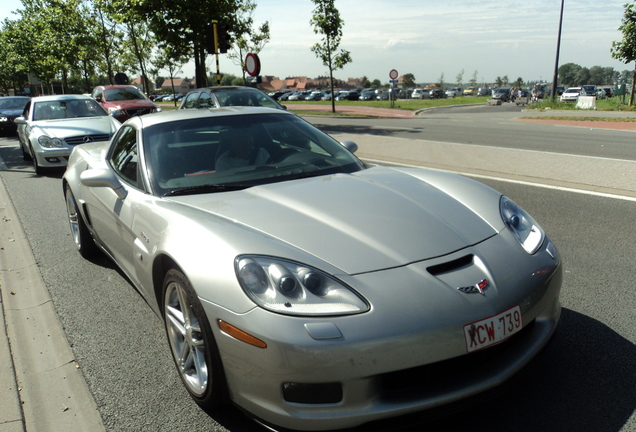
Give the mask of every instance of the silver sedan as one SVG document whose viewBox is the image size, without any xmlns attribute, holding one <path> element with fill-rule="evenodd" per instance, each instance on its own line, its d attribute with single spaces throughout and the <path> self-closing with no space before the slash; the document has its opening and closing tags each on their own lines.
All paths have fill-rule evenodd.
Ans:
<svg viewBox="0 0 636 432">
<path fill-rule="evenodd" d="M 461 400 L 497 386 L 523 368 L 548 342 L 559 323 L 562 268 L 559 252 L 534 219 L 511 200 L 483 184 L 456 175 L 420 169 L 369 167 L 354 156 L 355 143 L 337 142 L 292 113 L 276 109 L 239 107 L 205 110 L 168 112 L 132 118 L 123 125 L 111 143 L 82 144 L 73 150 L 63 184 L 71 231 L 78 251 L 86 257 L 100 250 L 113 259 L 163 320 L 175 365 L 191 397 L 209 413 L 231 401 L 267 425 L 301 430 L 332 430 L 425 410 Z"/>
<path fill-rule="evenodd" d="M 23 115 L 15 119 L 18 136 L 24 160 L 32 161 L 37 174 L 42 174 L 45 169 L 66 166 L 68 157 L 75 145 L 91 142 L 108 142 L 120 126 L 119 121 L 109 115 L 98 103 L 88 96 L 80 95 L 54 95 L 34 97 L 26 105 Z"/>
</svg>

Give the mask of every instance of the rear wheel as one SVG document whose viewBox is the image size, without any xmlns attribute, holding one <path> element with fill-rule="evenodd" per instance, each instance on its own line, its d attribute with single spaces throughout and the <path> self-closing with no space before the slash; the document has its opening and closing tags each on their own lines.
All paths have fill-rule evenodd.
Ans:
<svg viewBox="0 0 636 432">
<path fill-rule="evenodd" d="M 184 274 L 176 269 L 172 269 L 167 272 L 163 286 L 163 314 L 168 340 L 176 367 L 187 390 L 195 401 L 205 410 L 213 410 L 223 405 L 225 401 L 226 385 L 219 353 L 207 317 L 199 300 L 191 284 Z"/>
<path fill-rule="evenodd" d="M 75 244 L 80 254 L 85 258 L 93 255 L 97 251 L 97 247 L 78 208 L 77 203 L 69 186 L 67 185 L 65 189 L 67 212 L 71 233 Z"/>
</svg>

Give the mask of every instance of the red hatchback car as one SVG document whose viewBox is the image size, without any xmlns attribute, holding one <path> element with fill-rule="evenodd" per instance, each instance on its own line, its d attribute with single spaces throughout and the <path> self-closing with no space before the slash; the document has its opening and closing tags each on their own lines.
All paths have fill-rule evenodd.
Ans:
<svg viewBox="0 0 636 432">
<path fill-rule="evenodd" d="M 132 117 L 161 111 L 161 108 L 148 99 L 145 95 L 134 86 L 130 85 L 112 85 L 107 86 L 99 86 L 94 89 L 91 95 L 100 105 L 122 123 Z"/>
</svg>

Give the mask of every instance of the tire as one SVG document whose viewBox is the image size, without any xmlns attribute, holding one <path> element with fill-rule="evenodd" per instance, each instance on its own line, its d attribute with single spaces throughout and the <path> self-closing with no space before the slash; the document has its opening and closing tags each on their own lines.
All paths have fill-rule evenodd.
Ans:
<svg viewBox="0 0 636 432">
<path fill-rule="evenodd" d="M 82 257 L 87 258 L 94 255 L 97 251 L 97 247 L 80 212 L 76 201 L 70 188 L 70 186 L 66 185 L 65 190 L 67 213 L 70 228 L 73 239 L 78 251 Z"/>
<path fill-rule="evenodd" d="M 34 168 L 36 175 L 40 175 L 38 176 L 44 175 L 45 171 L 45 169 L 38 164 L 37 157 L 33 151 L 34 156 L 32 158 Z"/>
<path fill-rule="evenodd" d="M 28 162 L 30 162 L 32 158 L 28 151 L 26 151 L 26 148 L 23 143 L 22 145 L 22 141 L 18 136 L 18 140 L 20 143 L 20 150 L 22 150 L 22 159 Z"/>
<path fill-rule="evenodd" d="M 176 269 L 171 269 L 166 274 L 163 285 L 163 315 L 168 341 L 176 368 L 189 394 L 201 408 L 208 412 L 214 411 L 226 404 L 227 398 L 227 388 L 218 349 L 206 315 L 200 302 L 190 282 L 182 272 Z"/>
</svg>

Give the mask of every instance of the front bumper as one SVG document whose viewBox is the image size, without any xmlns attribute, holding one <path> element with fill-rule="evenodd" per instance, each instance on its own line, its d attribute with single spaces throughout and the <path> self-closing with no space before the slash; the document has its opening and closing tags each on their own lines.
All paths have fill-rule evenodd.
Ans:
<svg viewBox="0 0 636 432">
<path fill-rule="evenodd" d="M 244 315 L 237 315 L 207 302 L 203 302 L 217 340 L 232 399 L 239 406 L 268 423 L 296 430 L 326 430 L 353 427 L 368 422 L 434 408 L 460 400 L 497 386 L 518 372 L 546 345 L 556 328 L 561 311 L 559 300 L 562 272 L 559 255 L 547 238 L 542 250 L 531 256 L 525 253 L 508 232 L 504 231 L 474 248 L 457 252 L 451 256 L 394 269 L 356 276 L 338 276 L 344 281 L 361 292 L 373 306 L 370 312 L 346 317 L 308 318 L 278 315 L 256 308 Z M 496 345 L 468 354 L 463 327 L 467 324 L 499 313 L 517 304 L 522 311 L 523 329 L 512 337 Z M 239 341 L 222 332 L 215 324 L 219 318 L 268 343 L 267 349 L 259 349 Z M 463 257 L 468 253 L 478 257 L 475 265 L 433 277 L 428 270 L 441 262 Z M 482 294 L 467 294 L 457 290 L 456 280 L 479 278 L 482 272 L 491 280 L 491 288 Z"/>
</svg>

